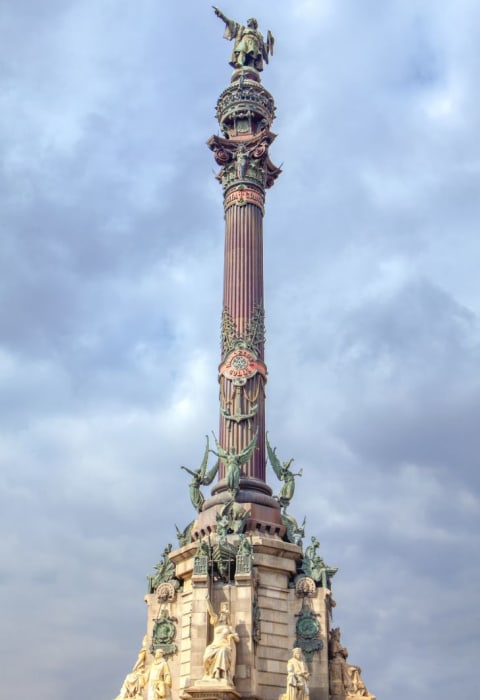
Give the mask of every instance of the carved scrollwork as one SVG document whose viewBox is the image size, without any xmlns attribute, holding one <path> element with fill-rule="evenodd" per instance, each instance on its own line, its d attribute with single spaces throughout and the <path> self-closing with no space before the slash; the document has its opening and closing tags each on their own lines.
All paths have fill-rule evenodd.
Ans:
<svg viewBox="0 0 480 700">
<path fill-rule="evenodd" d="M 245 334 L 240 334 L 228 308 L 224 308 L 222 314 L 222 324 L 221 328 L 222 340 L 222 355 L 224 358 L 226 354 L 237 348 L 241 347 L 251 351 L 256 355 L 259 355 L 265 341 L 265 316 L 263 306 L 258 303 L 253 309 Z"/>
<path fill-rule="evenodd" d="M 176 587 L 170 582 L 164 582 L 159 585 L 155 591 L 155 594 L 158 600 L 163 603 L 168 602 L 174 602 L 176 595 Z"/>
<path fill-rule="evenodd" d="M 303 598 L 307 597 L 312 599 L 316 594 L 316 586 L 315 582 L 312 578 L 305 576 L 296 580 L 295 586 L 295 590 L 297 597 Z"/>
<path fill-rule="evenodd" d="M 263 157 L 267 152 L 268 148 L 268 142 L 264 141 L 262 141 L 257 147 L 256 146 L 252 152 L 253 156 L 258 159 Z"/>
<path fill-rule="evenodd" d="M 257 187 L 262 193 L 265 188 L 270 187 L 282 170 L 274 166 L 269 157 L 268 148 L 276 136 L 266 129 L 246 140 L 237 140 L 225 138 L 218 136 L 212 136 L 207 143 L 214 154 L 214 158 L 221 168 L 216 177 L 223 186 L 225 192 L 233 186 L 241 184 Z M 251 203 L 256 204 L 253 200 Z"/>
<path fill-rule="evenodd" d="M 243 80 L 231 84 L 220 96 L 217 103 L 216 117 L 222 126 L 233 125 L 235 118 L 245 118 L 246 115 L 258 122 L 260 128 L 271 124 L 275 117 L 275 107 L 273 98 L 269 92 L 262 86 L 255 81 Z"/>
<path fill-rule="evenodd" d="M 221 166 L 225 165 L 232 160 L 232 154 L 222 148 L 218 148 L 214 150 L 214 157 L 216 162 Z"/>
</svg>

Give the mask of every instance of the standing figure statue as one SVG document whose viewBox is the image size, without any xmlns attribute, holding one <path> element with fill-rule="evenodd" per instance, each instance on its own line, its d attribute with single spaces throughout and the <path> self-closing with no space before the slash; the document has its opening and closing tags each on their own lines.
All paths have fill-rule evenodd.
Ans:
<svg viewBox="0 0 480 700">
<path fill-rule="evenodd" d="M 219 464 L 218 461 L 208 472 L 206 471 L 209 452 L 209 443 L 208 436 L 206 436 L 206 447 L 201 465 L 197 470 L 193 471 L 190 470 L 184 466 L 180 467 L 192 476 L 192 480 L 189 485 L 190 496 L 192 504 L 197 511 L 200 512 L 203 506 L 205 499 L 200 490 L 200 486 L 207 486 L 211 484 L 217 473 Z"/>
<path fill-rule="evenodd" d="M 218 451 L 209 450 L 218 457 L 223 460 L 226 468 L 226 479 L 228 488 L 231 494 L 232 499 L 234 500 L 239 490 L 239 485 L 241 473 L 241 466 L 247 463 L 253 453 L 257 440 L 258 430 L 249 444 L 245 447 L 243 451 L 237 454 L 235 446 L 231 446 L 228 452 L 224 450 L 214 436 L 215 441 Z"/>
<path fill-rule="evenodd" d="M 293 649 L 293 656 L 287 663 L 287 677 L 286 700 L 308 700 L 309 691 L 307 682 L 310 674 L 301 649 L 298 647 Z"/>
<path fill-rule="evenodd" d="M 203 658 L 204 668 L 204 678 L 220 681 L 224 681 L 228 686 L 233 686 L 236 662 L 236 645 L 239 641 L 239 636 L 230 624 L 229 604 L 225 602 L 221 604 L 218 616 L 213 609 L 209 598 L 207 595 L 207 607 L 210 618 L 210 622 L 214 628 L 214 637 L 211 643 L 206 647 Z"/>
<path fill-rule="evenodd" d="M 268 432 L 266 438 L 267 452 L 270 463 L 278 479 L 285 482 L 284 483 L 277 498 L 281 507 L 286 509 L 293 497 L 295 489 L 295 477 L 302 475 L 303 471 L 302 469 L 297 473 L 293 473 L 290 469 L 291 465 L 294 461 L 293 458 L 286 462 L 281 463 L 276 454 L 276 448 L 272 448 L 268 440 Z"/>
<path fill-rule="evenodd" d="M 310 577 L 318 584 L 327 589 L 331 589 L 331 578 L 337 573 L 338 569 L 337 567 L 331 567 L 326 564 L 321 556 L 317 553 L 320 543 L 316 537 L 312 536 L 310 545 L 306 548 L 304 557 L 301 565 L 301 569 L 305 575 Z"/>
<path fill-rule="evenodd" d="M 162 649 L 156 649 L 153 662 L 146 672 L 144 678 L 144 684 L 148 687 L 147 700 L 163 700 L 170 697 L 170 692 L 172 684 L 171 674 L 168 663 L 164 658 L 164 653 Z"/>
<path fill-rule="evenodd" d="M 274 38 L 269 30 L 267 34 L 267 40 L 265 43 L 262 35 L 258 30 L 258 21 L 254 18 L 248 19 L 246 27 L 226 17 L 217 7 L 212 6 L 216 15 L 224 22 L 226 26 L 224 34 L 224 38 L 231 40 L 236 40 L 234 46 L 229 64 L 234 68 L 251 67 L 258 71 L 263 71 L 264 61 L 268 64 L 269 58 L 269 54 L 273 55 L 274 42 Z"/>
</svg>

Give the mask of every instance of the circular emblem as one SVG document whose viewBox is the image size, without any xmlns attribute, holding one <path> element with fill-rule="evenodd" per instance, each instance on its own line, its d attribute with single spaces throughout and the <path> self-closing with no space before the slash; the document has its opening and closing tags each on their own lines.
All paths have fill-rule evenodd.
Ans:
<svg viewBox="0 0 480 700">
<path fill-rule="evenodd" d="M 237 356 L 233 358 L 231 363 L 234 370 L 243 370 L 248 366 L 248 362 L 246 358 L 242 356 Z"/>
<path fill-rule="evenodd" d="M 299 597 L 307 597 L 311 598 L 315 596 L 316 592 L 316 585 L 314 580 L 311 577 L 303 576 L 296 581 L 296 595 Z"/>
<path fill-rule="evenodd" d="M 153 640 L 154 644 L 162 645 L 171 643 L 175 636 L 175 626 L 172 621 L 168 618 L 162 618 L 155 623 L 153 631 Z"/>
<path fill-rule="evenodd" d="M 165 582 L 160 584 L 156 590 L 157 599 L 162 602 L 173 601 L 175 597 L 176 592 L 173 584 L 169 582 Z"/>
<path fill-rule="evenodd" d="M 300 637 L 304 639 L 311 639 L 316 638 L 319 632 L 320 628 L 319 623 L 316 618 L 312 616 L 313 617 L 303 617 L 299 619 L 296 626 L 297 634 Z"/>
<path fill-rule="evenodd" d="M 264 363 L 256 358 L 255 354 L 251 351 L 245 348 L 236 348 L 229 353 L 219 368 L 220 373 L 226 378 L 235 382 L 244 382 L 252 377 L 259 371 L 265 377 L 266 371 Z"/>
</svg>

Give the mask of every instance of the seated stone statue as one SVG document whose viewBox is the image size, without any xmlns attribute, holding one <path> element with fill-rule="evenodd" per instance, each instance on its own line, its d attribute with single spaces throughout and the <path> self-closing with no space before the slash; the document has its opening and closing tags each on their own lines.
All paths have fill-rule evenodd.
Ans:
<svg viewBox="0 0 480 700">
<path fill-rule="evenodd" d="M 123 700 L 133 698 L 136 700 L 141 700 L 143 697 L 142 693 L 143 685 L 143 674 L 145 670 L 148 642 L 148 638 L 146 635 L 143 639 L 142 647 L 139 652 L 137 660 L 131 672 L 126 677 L 119 694 L 115 700 Z"/>
<path fill-rule="evenodd" d="M 308 668 L 303 656 L 302 649 L 298 647 L 293 649 L 293 656 L 287 663 L 287 677 L 286 700 L 303 700 L 308 699 L 309 691 L 307 683 L 309 676 Z"/>
<path fill-rule="evenodd" d="M 368 692 L 361 676 L 361 670 L 359 666 L 347 663 L 348 651 L 341 643 L 340 638 L 340 628 L 336 628 L 331 630 L 329 637 L 329 673 L 330 695 L 333 698 L 341 698 L 347 700 L 354 700 L 357 698 L 369 698 L 369 700 L 376 700 L 376 696 Z"/>
<path fill-rule="evenodd" d="M 376 700 L 376 696 L 368 692 L 361 676 L 361 667 L 354 665 L 346 664 L 346 673 L 348 680 L 348 686 L 346 700 L 352 700 L 355 698 L 368 698 L 371 700 Z"/>
<path fill-rule="evenodd" d="M 142 678 L 140 674 L 133 672 L 127 675 L 121 689 L 119 694 L 115 700 L 125 700 L 129 699 L 138 700 L 143 700 L 142 689 Z"/>
<path fill-rule="evenodd" d="M 211 623 L 214 627 L 214 637 L 211 643 L 206 647 L 203 658 L 204 668 L 204 679 L 211 679 L 219 681 L 223 681 L 228 685 L 233 686 L 235 672 L 236 658 L 236 645 L 239 641 L 239 637 L 235 630 L 230 624 L 230 616 L 228 603 L 222 603 L 218 616 L 214 611 L 208 598 L 207 599 L 207 605 Z"/>
</svg>

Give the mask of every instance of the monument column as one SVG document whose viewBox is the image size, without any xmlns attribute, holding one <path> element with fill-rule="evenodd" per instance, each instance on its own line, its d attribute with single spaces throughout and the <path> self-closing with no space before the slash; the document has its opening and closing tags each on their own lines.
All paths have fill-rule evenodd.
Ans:
<svg viewBox="0 0 480 700">
<path fill-rule="evenodd" d="M 270 130 L 275 114 L 274 99 L 261 83 L 259 70 L 263 69 L 263 59 L 269 56 L 265 47 L 262 61 L 239 66 L 238 50 L 231 62 L 235 69 L 229 85 L 218 98 L 216 113 L 221 135 L 212 136 L 207 142 L 220 169 L 216 177 L 224 190 L 225 242 L 221 358 L 219 373 L 220 423 L 215 452 L 219 457 L 218 482 L 212 490 L 212 497 L 206 501 L 199 519 L 200 535 L 209 530 L 213 515 L 205 515 L 211 508 L 232 500 L 241 503 L 256 504 L 249 526 L 262 528 L 262 520 L 269 530 L 272 523 L 280 526 L 279 506 L 266 482 L 265 429 L 265 388 L 267 376 L 264 354 L 265 335 L 264 316 L 263 249 L 263 221 L 266 191 L 282 171 L 270 161 L 269 148 L 276 136 Z M 264 47 L 274 45 L 271 35 L 265 45 L 254 20 L 249 25 L 241 30 Z M 236 23 L 227 23 L 226 38 L 235 37 Z M 242 48 L 242 40 L 235 45 Z"/>
</svg>

